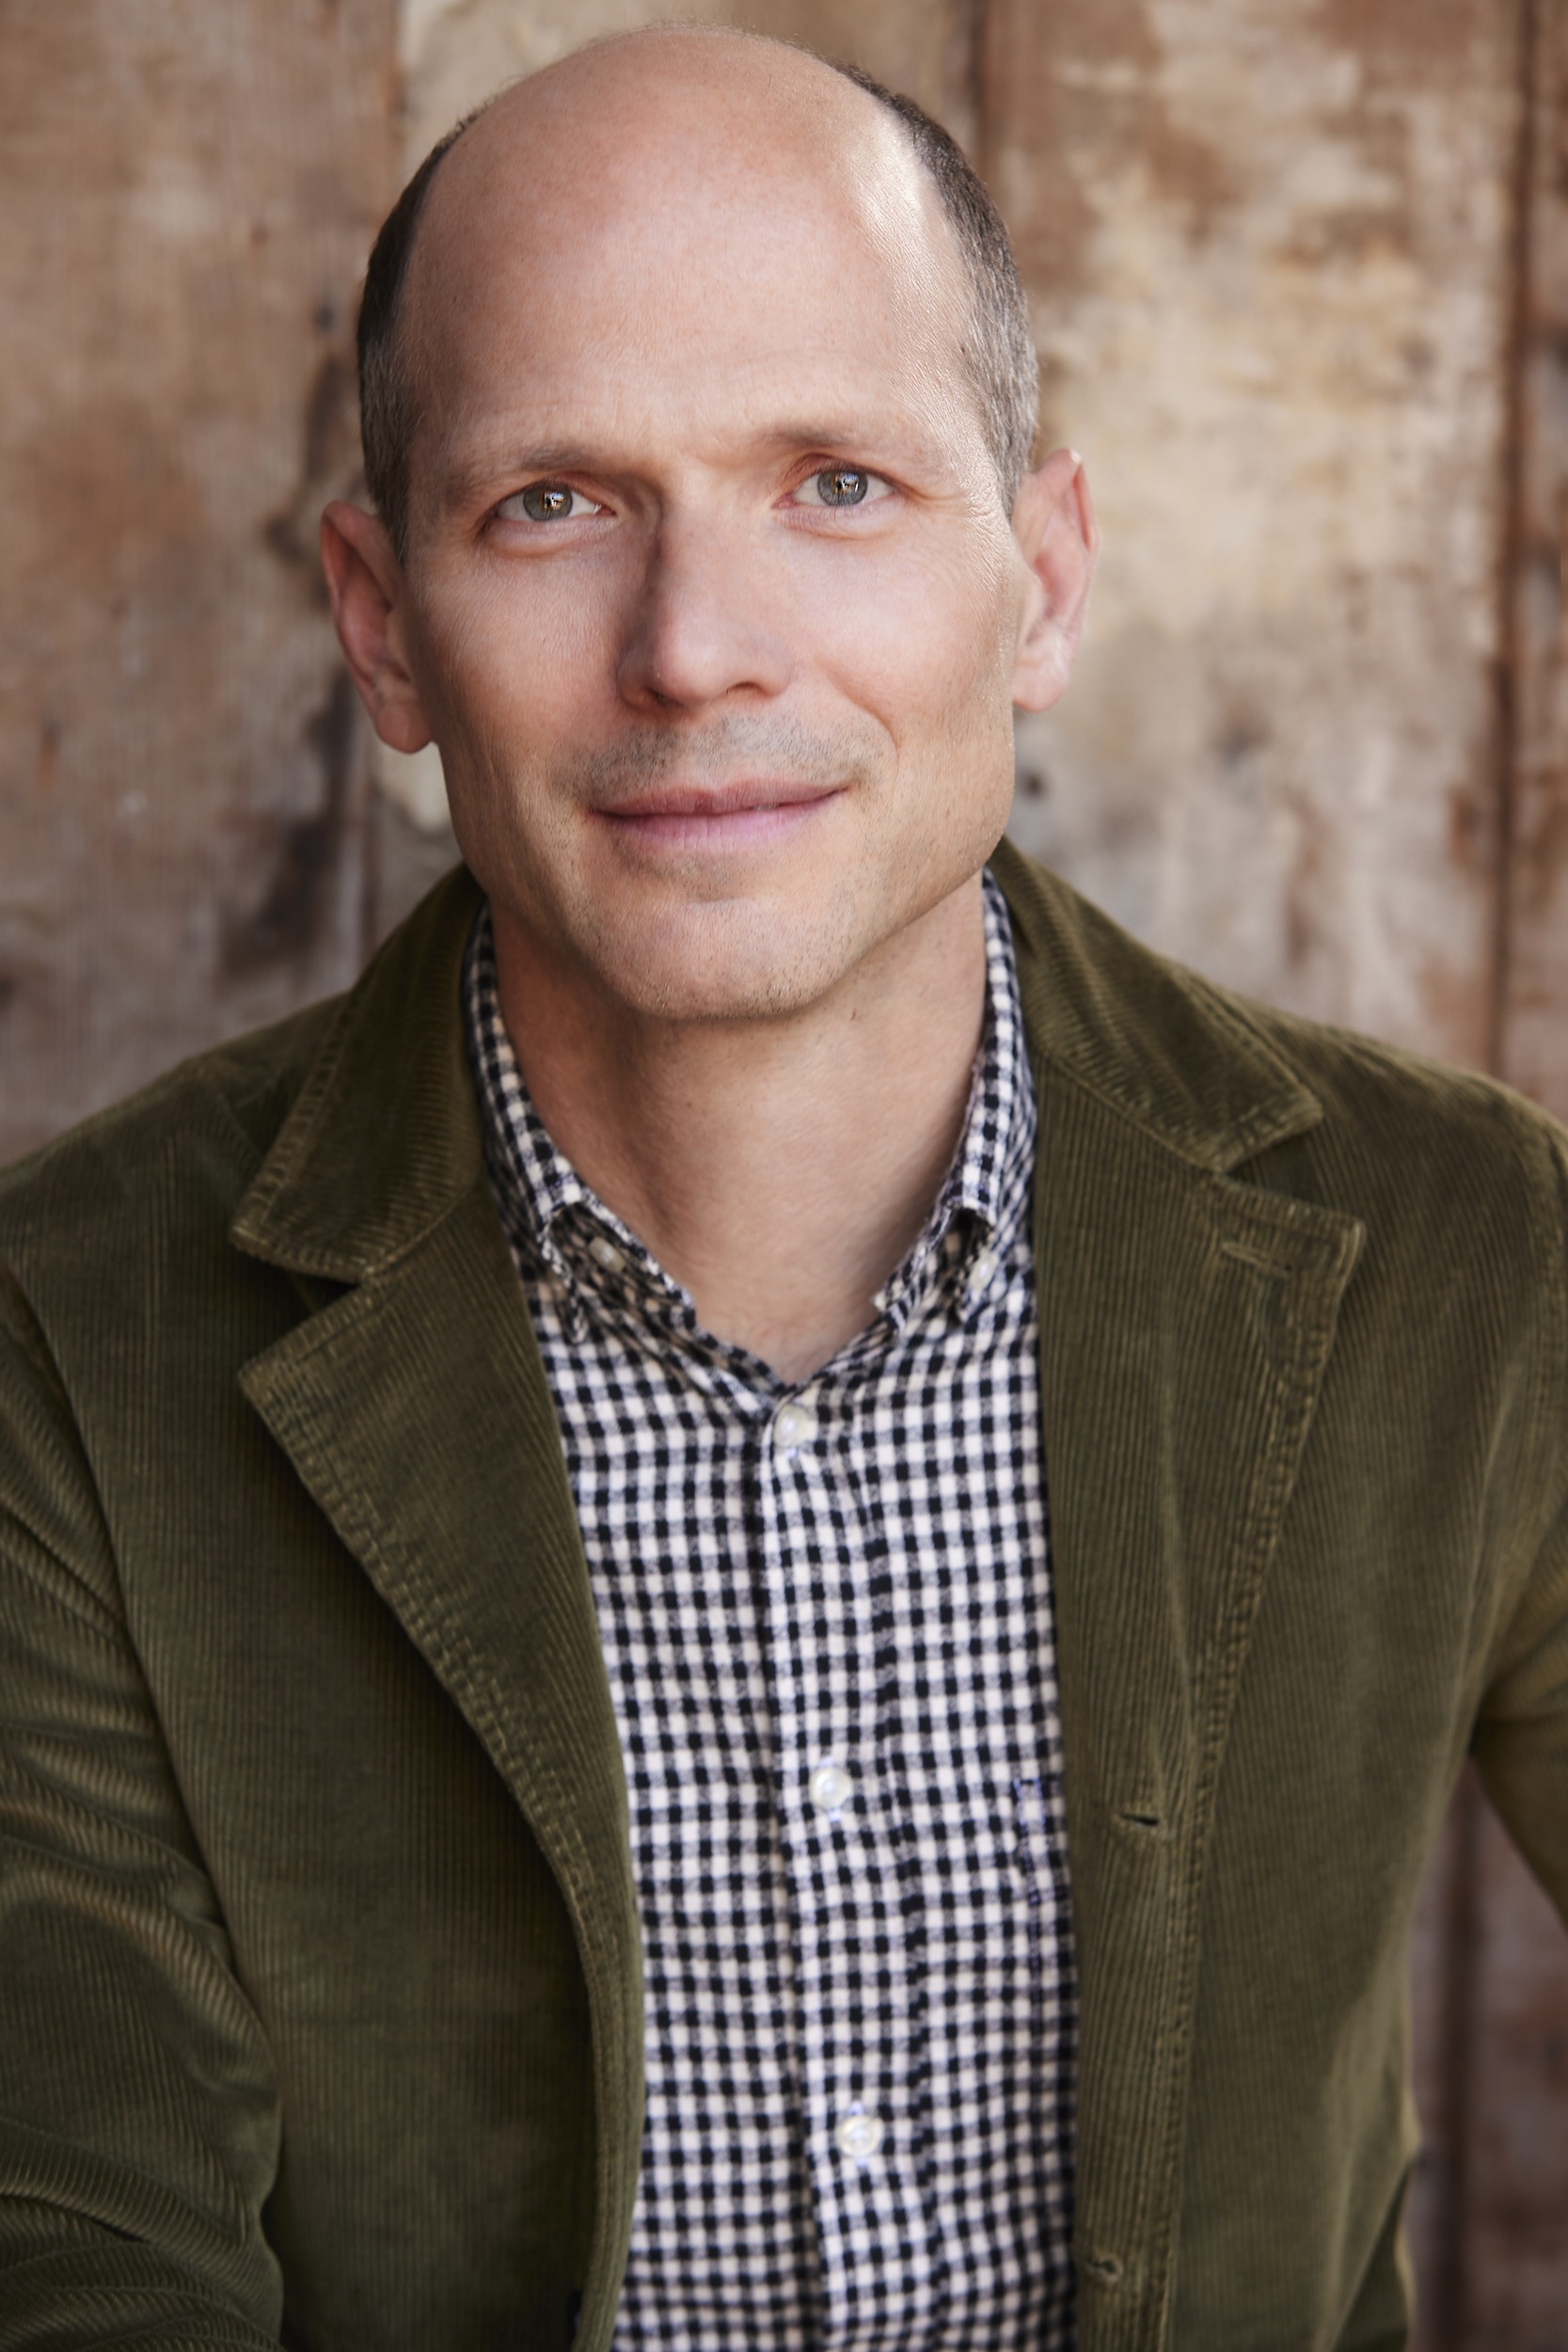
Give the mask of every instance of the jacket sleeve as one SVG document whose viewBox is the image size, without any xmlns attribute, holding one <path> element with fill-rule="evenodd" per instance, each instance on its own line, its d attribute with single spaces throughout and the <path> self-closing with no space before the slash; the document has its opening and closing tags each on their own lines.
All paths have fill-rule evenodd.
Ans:
<svg viewBox="0 0 1568 2352">
<path fill-rule="evenodd" d="M 1533 1453 L 1544 1474 L 1532 1482 L 1526 1549 L 1527 1571 L 1506 1621 L 1494 1640 L 1488 1679 L 1473 1737 L 1473 1750 L 1487 1794 L 1561 1915 L 1568 1922 L 1568 1135 L 1552 1128 L 1546 1144 L 1550 1173 L 1543 1219 L 1538 1323 L 1544 1336 L 1536 1379 L 1526 1384 Z"/>
<path fill-rule="evenodd" d="M 41 1339 L 15 1288 L 0 1270 L 0 2352 L 72 2352 L 130 2343 L 157 2348 L 277 2345 L 281 2320 L 281 2280 L 260 2224 L 278 2160 L 278 2106 L 271 2058 L 258 2020 L 235 1978 L 222 1918 L 187 1819 L 129 1634 L 88 1462 Z"/>
</svg>

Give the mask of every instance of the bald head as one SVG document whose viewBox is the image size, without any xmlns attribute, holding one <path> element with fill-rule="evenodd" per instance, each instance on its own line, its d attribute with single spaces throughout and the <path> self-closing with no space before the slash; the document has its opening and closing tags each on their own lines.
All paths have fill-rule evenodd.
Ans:
<svg viewBox="0 0 1568 2352">
<path fill-rule="evenodd" d="M 359 321 L 361 417 L 368 486 L 402 560 L 407 560 L 414 446 L 430 420 L 430 387 L 461 368 L 462 326 L 490 304 L 513 254 L 558 248 L 564 234 L 591 266 L 656 271 L 674 305 L 724 299 L 705 267 L 704 207 L 744 204 L 758 224 L 747 275 L 767 271 L 770 229 L 784 212 L 821 236 L 826 269 L 836 239 L 848 235 L 871 254 L 891 311 L 947 318 L 952 362 L 969 379 L 1005 504 L 1009 510 L 1029 459 L 1036 421 L 1037 367 L 1022 293 L 996 209 L 953 141 L 912 103 L 790 45 L 722 30 L 655 28 L 594 44 L 504 91 L 441 141 L 412 179 L 382 230 L 371 260 Z"/>
</svg>

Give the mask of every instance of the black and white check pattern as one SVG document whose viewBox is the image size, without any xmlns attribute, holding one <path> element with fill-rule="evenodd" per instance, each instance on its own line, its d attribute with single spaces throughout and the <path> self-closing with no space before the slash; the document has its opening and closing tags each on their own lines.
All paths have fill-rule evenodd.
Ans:
<svg viewBox="0 0 1568 2352">
<path fill-rule="evenodd" d="M 1005 904 L 987 877 L 988 1019 L 965 1132 L 928 1224 L 877 1303 L 878 1320 L 810 1381 L 794 1386 L 700 1327 L 690 1300 L 558 1153 L 531 1104 L 499 1011 L 488 915 L 476 926 L 465 975 L 466 1007 L 491 1174 L 554 1394 L 625 1756 L 646 1963 L 647 2116 L 638 2206 L 615 2343 L 619 2352 L 950 2352 L 1071 2346 L 1070 2222 L 1076 2026 L 1037 1379 L 1037 1314 L 1028 1226 L 1037 1122 Z"/>
</svg>

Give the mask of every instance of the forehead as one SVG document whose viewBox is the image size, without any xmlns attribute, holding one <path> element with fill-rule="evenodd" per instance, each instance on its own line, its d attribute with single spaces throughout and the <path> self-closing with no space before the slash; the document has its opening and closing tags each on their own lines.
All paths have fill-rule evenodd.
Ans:
<svg viewBox="0 0 1568 2352">
<path fill-rule="evenodd" d="M 536 97 L 529 84 L 464 136 L 436 175 L 405 291 L 405 326 L 420 382 L 426 458 L 517 425 L 562 437 L 579 417 L 618 427 L 763 434 L 791 417 L 875 408 L 893 423 L 928 424 L 954 394 L 964 293 L 953 241 L 932 187 L 901 127 L 884 108 L 809 60 L 816 86 L 781 94 L 745 76 L 715 90 L 688 69 L 630 87 L 622 76 Z"/>
</svg>

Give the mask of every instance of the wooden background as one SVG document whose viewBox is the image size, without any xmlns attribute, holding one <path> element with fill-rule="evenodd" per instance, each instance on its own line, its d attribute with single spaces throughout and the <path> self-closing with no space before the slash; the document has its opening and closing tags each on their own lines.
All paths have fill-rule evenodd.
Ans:
<svg viewBox="0 0 1568 2352">
<path fill-rule="evenodd" d="M 1495 1071 L 1568 1116 L 1568 681 L 1560 578 L 1568 503 L 1568 0 L 697 0 L 677 12 L 803 38 L 914 92 L 963 139 L 1003 202 L 1036 310 L 1047 433 L 1086 453 L 1107 545 L 1080 678 L 1061 710 L 1021 728 L 1016 834 L 1155 944 L 1259 994 Z M 187 1052 L 341 984 L 450 853 L 437 766 L 373 753 L 337 660 L 313 561 L 318 507 L 357 478 L 351 326 L 364 252 L 403 176 L 460 108 L 598 32 L 675 11 L 623 0 L 0 0 L 0 468 L 7 526 L 0 603 L 0 1154 L 24 1150 Z M 1429 2140 L 1413 2212 L 1425 2346 L 1528 2352 L 1568 2348 L 1568 1944 L 1473 1791 L 1462 1788 L 1433 1875 L 1417 1950 L 1418 2092 Z"/>
</svg>

